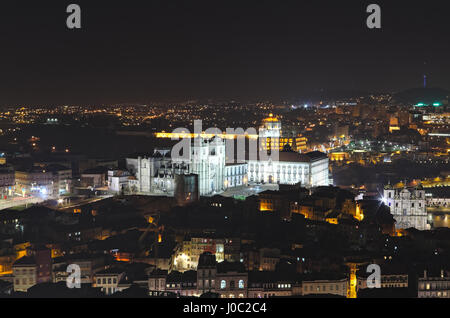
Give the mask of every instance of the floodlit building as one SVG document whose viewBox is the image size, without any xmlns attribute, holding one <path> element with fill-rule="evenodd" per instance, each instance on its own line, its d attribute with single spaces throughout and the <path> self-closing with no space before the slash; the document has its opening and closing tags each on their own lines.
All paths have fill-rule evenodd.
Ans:
<svg viewBox="0 0 450 318">
<path fill-rule="evenodd" d="M 124 191 L 129 189 L 129 180 L 132 176 L 128 171 L 118 170 L 109 170 L 108 173 L 108 190 L 115 193 L 121 193 Z"/>
<path fill-rule="evenodd" d="M 58 197 L 71 192 L 72 178 L 72 169 L 66 167 L 62 165 L 56 164 L 45 166 L 45 170 L 53 173 L 53 193 L 54 197 Z"/>
<path fill-rule="evenodd" d="M 236 163 L 232 164 L 226 164 L 225 169 L 226 169 L 225 188 L 235 187 L 247 185 L 247 171 L 248 165 L 245 163 Z"/>
<path fill-rule="evenodd" d="M 208 237 L 210 236 L 196 236 L 184 239 L 178 246 L 173 256 L 173 262 L 172 270 L 184 271 L 192 269 L 196 269 L 200 259 L 200 257 L 203 253 L 208 252 L 214 255 L 217 262 L 219 263 L 226 260 L 231 261 L 236 261 L 239 259 L 240 241 L 238 238 Z"/>
<path fill-rule="evenodd" d="M 404 229 L 413 227 L 419 230 L 426 230 L 430 227 L 427 223 L 426 200 L 425 191 L 421 185 L 413 188 L 407 188 L 406 186 L 401 189 L 394 188 L 390 185 L 386 185 L 384 191 L 383 202 L 389 207 L 393 216 L 396 221 L 396 229 Z"/>
<path fill-rule="evenodd" d="M 127 158 L 127 168 L 131 171 L 135 171 L 138 182 L 138 191 L 145 194 L 166 195 L 173 196 L 175 188 L 175 175 L 180 174 L 198 174 L 198 187 L 200 195 L 212 195 L 224 191 L 225 177 L 225 142 L 216 137 L 210 140 L 197 140 L 191 145 L 189 154 L 180 155 L 179 158 L 172 158 L 170 149 L 156 149 L 151 157 Z"/>
<path fill-rule="evenodd" d="M 302 152 L 306 151 L 307 147 L 307 138 L 299 134 L 294 134 L 290 135 L 287 133 L 283 132 L 281 122 L 277 117 L 270 113 L 269 117 L 264 119 L 262 125 L 259 129 L 259 144 L 262 150 L 266 150 L 277 149 L 280 151 L 284 149 L 287 146 L 293 150 L 298 152 Z"/>
<path fill-rule="evenodd" d="M 300 183 L 305 187 L 310 187 L 325 186 L 329 185 L 329 177 L 328 158 L 326 154 L 316 151 L 304 154 L 288 150 L 279 152 L 279 160 L 274 162 L 271 158 L 260 160 L 248 160 L 249 169 L 248 176 L 250 183 L 265 183 L 288 184 L 295 184 Z"/>
<path fill-rule="evenodd" d="M 52 196 L 54 187 L 53 173 L 44 169 L 35 167 L 31 169 L 17 170 L 15 172 L 16 191 L 24 196 L 32 194 L 44 197 Z"/>
<path fill-rule="evenodd" d="M 251 145 L 249 150 L 257 153 L 246 152 L 241 161 L 239 154 L 232 154 L 237 158 L 236 162 L 231 162 L 227 157 L 225 140 L 215 136 L 210 139 L 204 138 L 194 138 L 187 154 L 183 153 L 174 157 L 171 149 L 156 149 L 151 156 L 139 156 L 135 158 L 126 158 L 127 169 L 135 175 L 136 180 L 130 180 L 130 188 L 135 188 L 140 194 L 174 196 L 177 180 L 176 175 L 198 175 L 198 191 L 200 196 L 209 196 L 221 193 L 230 188 L 244 186 L 250 183 L 296 184 L 300 183 L 306 187 L 329 186 L 329 175 L 328 158 L 326 154 L 316 151 L 308 153 L 299 153 L 307 143 L 293 138 L 286 138 L 282 136 L 280 120 L 272 116 L 264 120 L 264 124 L 259 131 L 259 143 Z"/>
</svg>

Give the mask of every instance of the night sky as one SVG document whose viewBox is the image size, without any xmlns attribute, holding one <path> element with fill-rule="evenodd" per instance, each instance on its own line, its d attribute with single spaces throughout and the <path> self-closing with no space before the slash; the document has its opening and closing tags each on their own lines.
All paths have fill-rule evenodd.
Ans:
<svg viewBox="0 0 450 318">
<path fill-rule="evenodd" d="M 298 98 L 319 92 L 348 91 L 392 91 L 421 86 L 424 72 L 428 74 L 430 86 L 450 89 L 450 12 L 446 0 L 408 1 L 402 0 L 380 1 L 347 0 L 343 1 L 235 0 L 180 0 L 114 1 L 92 0 L 27 1 L 15 0 L 1 3 L 0 12 L 0 105 L 44 105 L 63 104 L 140 103 L 208 98 L 259 99 Z M 369 30 L 366 26 L 366 5 L 377 2 L 382 8 L 382 30 Z M 71 3 L 80 4 L 82 11 L 82 30 L 70 30 L 66 28 L 66 6 Z"/>
</svg>

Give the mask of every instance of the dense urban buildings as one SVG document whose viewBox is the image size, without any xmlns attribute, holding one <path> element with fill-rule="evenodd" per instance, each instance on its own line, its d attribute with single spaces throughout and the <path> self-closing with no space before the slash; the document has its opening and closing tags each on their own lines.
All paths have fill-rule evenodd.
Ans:
<svg viewBox="0 0 450 318">
<path fill-rule="evenodd" d="M 186 0 L 180 8 L 175 0 L 168 4 L 133 4 L 134 20 L 126 5 L 97 7 L 89 2 L 82 10 L 90 14 L 81 30 L 64 29 L 46 37 L 53 25 L 49 15 L 39 23 L 34 20 L 42 16 L 41 7 L 24 12 L 23 27 L 15 26 L 16 17 L 5 30 L 4 61 L 0 79 L 0 298 L 70 297 L 79 298 L 176 298 L 200 303 L 205 298 L 224 298 L 229 303 L 249 298 L 266 305 L 278 298 L 296 298 L 296 306 L 313 298 L 339 299 L 342 303 L 348 298 L 450 298 L 450 118 L 448 65 L 448 34 L 433 28 L 449 20 L 444 9 L 429 12 L 426 4 L 416 10 L 430 14 L 417 17 L 406 13 L 412 6 L 400 6 L 401 17 L 393 21 L 394 14 L 383 14 L 390 28 L 353 30 L 359 8 L 336 2 L 309 12 L 316 4 L 302 6 L 268 1 L 249 6 L 250 0 L 223 3 L 214 11 L 211 3 L 198 5 Z M 94 8 L 116 13 L 99 25 Z M 403 28 L 406 16 L 410 33 L 391 32 Z"/>
<path fill-rule="evenodd" d="M 227 141 L 237 142 L 241 136 L 211 133 L 175 135 L 162 129 L 141 136 L 142 128 L 121 123 L 117 131 L 112 131 L 118 142 L 139 138 L 147 146 L 132 149 L 117 156 L 88 156 L 68 144 L 63 147 L 55 146 L 50 137 L 36 136 L 22 138 L 24 126 L 5 132 L 14 148 L 16 144 L 31 145 L 28 152 L 4 151 L 1 172 L 2 187 L 0 231 L 3 240 L 0 258 L 0 280 L 5 294 L 38 292 L 43 283 L 59 286 L 68 280 L 67 266 L 74 264 L 80 267 L 83 290 L 89 286 L 91 293 L 105 296 L 118 295 L 137 288 L 149 297 L 199 297 L 203 295 L 231 298 L 312 297 L 398 297 L 445 297 L 449 294 L 445 279 L 448 270 L 449 214 L 449 176 L 446 168 L 448 157 L 443 156 L 449 139 L 423 130 L 436 119 L 441 132 L 449 127 L 438 115 L 446 103 L 417 116 L 414 104 L 398 122 L 400 131 L 413 122 L 419 134 L 405 143 L 392 128 L 392 115 L 386 115 L 393 105 L 380 105 L 373 117 L 380 116 L 381 121 L 372 127 L 372 117 L 361 117 L 361 113 L 375 111 L 360 101 L 354 104 L 337 101 L 325 108 L 319 104 L 301 108 L 304 126 L 291 126 L 299 109 L 288 106 L 256 106 L 255 113 L 265 110 L 257 123 L 257 135 L 244 135 L 246 151 L 242 161 L 228 162 Z M 370 288 L 366 268 L 370 263 L 381 266 L 380 288 Z M 174 137 L 190 137 L 188 156 L 173 156 L 172 149 L 182 139 L 170 140 Z M 361 139 L 360 125 L 377 130 L 384 126 L 383 140 Z M 251 157 L 249 143 L 253 142 L 268 155 Z M 383 178 L 373 179 L 370 171 L 381 171 Z M 51 122 L 51 129 L 60 129 L 61 120 Z M 42 144 L 48 139 L 51 146 L 47 150 Z M 53 111 L 52 118 L 58 118 L 58 113 Z M 421 149 L 425 149 L 427 156 L 422 156 Z M 400 266 L 406 262 L 413 267 Z"/>
</svg>

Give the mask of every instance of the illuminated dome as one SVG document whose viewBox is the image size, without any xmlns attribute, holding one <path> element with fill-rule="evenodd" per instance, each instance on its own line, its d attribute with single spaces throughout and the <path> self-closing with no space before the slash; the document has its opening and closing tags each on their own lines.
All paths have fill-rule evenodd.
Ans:
<svg viewBox="0 0 450 318">
<path fill-rule="evenodd" d="M 269 117 L 266 117 L 263 121 L 264 123 L 269 122 L 280 122 L 278 118 L 271 113 L 270 112 Z"/>
</svg>

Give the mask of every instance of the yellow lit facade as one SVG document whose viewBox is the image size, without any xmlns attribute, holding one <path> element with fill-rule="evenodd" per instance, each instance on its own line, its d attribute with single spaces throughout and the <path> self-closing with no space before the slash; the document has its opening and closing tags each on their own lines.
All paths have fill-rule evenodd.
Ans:
<svg viewBox="0 0 450 318">
<path fill-rule="evenodd" d="M 260 141 L 261 148 L 265 150 L 278 149 L 281 151 L 288 145 L 292 150 L 299 152 L 307 151 L 307 138 L 300 135 L 296 137 L 285 137 L 275 138 L 269 137 L 265 138 L 261 138 Z"/>
<path fill-rule="evenodd" d="M 262 211 L 274 211 L 274 205 L 272 200 L 266 199 L 261 199 L 260 202 L 259 210 Z"/>
<path fill-rule="evenodd" d="M 157 138 L 173 139 L 177 139 L 190 138 L 192 139 L 200 137 L 206 139 L 210 139 L 216 136 L 217 136 L 223 139 L 235 139 L 242 136 L 251 139 L 257 139 L 258 135 L 254 134 L 250 134 L 244 133 L 244 135 L 236 134 L 228 134 L 224 133 L 220 134 L 208 133 L 203 132 L 199 134 L 197 133 L 190 133 L 186 132 L 178 133 L 159 132 L 155 134 Z"/>
<path fill-rule="evenodd" d="M 349 153 L 345 152 L 334 152 L 329 154 L 329 157 L 331 161 L 341 161 L 348 160 L 350 157 Z"/>
<path fill-rule="evenodd" d="M 361 221 L 364 219 L 364 215 L 362 210 L 359 204 L 356 204 L 356 209 L 354 217 L 358 220 Z"/>
<path fill-rule="evenodd" d="M 329 217 L 331 218 L 326 218 L 326 222 L 330 223 L 331 224 L 338 224 L 338 218 L 336 217 Z"/>
<path fill-rule="evenodd" d="M 348 263 L 350 270 L 349 281 L 347 294 L 347 298 L 357 298 L 357 278 L 356 274 L 357 268 L 356 264 L 354 264 L 350 263 L 349 265 Z"/>
<path fill-rule="evenodd" d="M 279 119 L 271 114 L 268 117 L 264 119 L 262 125 L 259 129 L 260 147 L 264 150 L 268 150 L 275 149 L 282 150 L 288 145 L 292 150 L 300 152 L 307 150 L 307 138 L 299 134 L 294 137 L 283 135 L 281 127 L 281 123 Z"/>
</svg>

